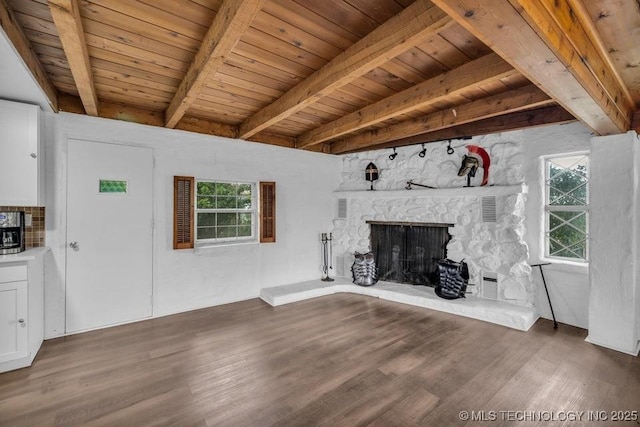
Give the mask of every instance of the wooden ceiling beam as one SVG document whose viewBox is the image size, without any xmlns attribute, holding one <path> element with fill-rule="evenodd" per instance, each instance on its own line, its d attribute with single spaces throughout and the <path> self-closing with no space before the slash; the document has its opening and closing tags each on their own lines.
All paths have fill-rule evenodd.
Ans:
<svg viewBox="0 0 640 427">
<path fill-rule="evenodd" d="M 171 128 L 175 127 L 193 103 L 197 99 L 209 77 L 215 74 L 224 63 L 225 59 L 233 49 L 261 9 L 265 0 L 225 0 L 218 11 L 211 25 L 202 42 L 201 46 L 171 101 L 165 113 L 165 126 Z"/>
<path fill-rule="evenodd" d="M 598 134 L 614 134 L 629 130 L 633 109 L 630 105 L 620 82 L 616 80 L 608 62 L 602 58 L 603 53 L 598 51 L 597 44 L 592 41 L 577 15 L 566 0 L 493 0 L 489 2 L 481 0 L 433 0 L 433 2 L 522 73 L 575 116 Z"/>
<path fill-rule="evenodd" d="M 392 141 L 377 145 L 345 152 L 341 154 L 413 145 L 466 137 L 484 135 L 555 124 L 563 124 L 577 120 L 561 106 L 551 106 L 511 113 L 449 128 Z"/>
<path fill-rule="evenodd" d="M 471 86 L 481 85 L 514 75 L 519 74 L 514 68 L 494 52 L 485 56 L 469 62 L 457 68 L 439 75 L 338 119 L 307 132 L 299 137 L 297 148 L 305 148 L 375 124 L 406 113 L 416 109 L 428 106 L 444 100 L 448 97 L 458 95 Z"/>
<path fill-rule="evenodd" d="M 79 5 L 77 0 L 49 0 L 48 4 L 56 27 L 77 89 L 87 115 L 98 116 L 98 100 L 85 38 L 83 26 L 80 14 Z"/>
<path fill-rule="evenodd" d="M 594 40 L 595 35 L 589 32 L 589 26 L 587 22 L 590 18 L 584 8 L 576 8 L 575 4 L 580 3 L 570 0 L 543 0 L 536 2 L 517 0 L 517 4 L 521 5 L 525 18 L 547 43 L 574 75 L 595 101 L 599 103 L 605 111 L 611 107 L 616 108 L 619 114 L 614 115 L 614 111 L 609 112 L 611 118 L 621 131 L 629 130 L 631 118 L 634 108 L 629 92 L 613 67 L 607 53 L 601 49 L 601 44 Z"/>
<path fill-rule="evenodd" d="M 282 96 L 246 120 L 240 127 L 240 137 L 246 139 L 314 103 L 320 99 L 408 50 L 427 38 L 443 30 L 453 23 L 452 19 L 435 6 L 428 0 L 416 0 L 414 3 L 354 44 L 327 64 L 291 89 Z"/>
<path fill-rule="evenodd" d="M 453 108 L 439 111 L 419 118 L 407 120 L 389 127 L 364 132 L 336 142 L 331 145 L 331 154 L 339 154 L 377 145 L 402 138 L 443 129 L 495 116 L 537 107 L 549 104 L 553 102 L 546 94 L 533 85 L 531 85 L 457 106 Z"/>
<path fill-rule="evenodd" d="M 636 133 L 640 134 L 640 110 L 639 110 L 634 113 L 634 114 L 632 122 L 632 131 L 633 129 Z"/>
<path fill-rule="evenodd" d="M 58 93 L 34 51 L 33 50 L 30 43 L 21 28 L 14 13 L 5 0 L 0 0 L 0 24 L 6 35 L 30 72 L 32 76 L 43 92 L 49 104 L 54 112 L 58 112 Z"/>
</svg>

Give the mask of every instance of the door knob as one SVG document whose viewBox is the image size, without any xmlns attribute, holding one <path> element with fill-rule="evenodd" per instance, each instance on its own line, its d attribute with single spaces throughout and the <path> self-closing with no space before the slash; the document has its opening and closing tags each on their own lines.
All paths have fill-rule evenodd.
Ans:
<svg viewBox="0 0 640 427">
<path fill-rule="evenodd" d="M 23 319 L 19 319 L 18 322 L 21 326 L 25 326 L 25 320 Z"/>
<path fill-rule="evenodd" d="M 77 250 L 79 249 L 79 243 L 76 241 L 72 241 L 74 242 L 70 242 L 69 245 L 72 249 Z"/>
</svg>

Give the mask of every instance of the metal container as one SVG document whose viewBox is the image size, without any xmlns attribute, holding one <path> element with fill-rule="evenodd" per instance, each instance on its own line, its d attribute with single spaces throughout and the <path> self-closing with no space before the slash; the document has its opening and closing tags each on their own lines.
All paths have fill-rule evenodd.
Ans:
<svg viewBox="0 0 640 427">
<path fill-rule="evenodd" d="M 11 254 L 22 252 L 26 249 L 25 248 L 24 211 L 19 211 L 17 212 L 0 212 L 0 255 Z"/>
</svg>

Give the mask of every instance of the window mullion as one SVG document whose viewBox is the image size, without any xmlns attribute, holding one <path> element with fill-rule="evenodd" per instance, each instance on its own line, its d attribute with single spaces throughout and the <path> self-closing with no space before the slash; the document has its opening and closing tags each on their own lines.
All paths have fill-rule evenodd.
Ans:
<svg viewBox="0 0 640 427">
<path fill-rule="evenodd" d="M 560 212 L 588 212 L 589 210 L 588 206 L 586 205 L 576 205 L 578 206 L 570 205 L 560 205 L 556 206 L 550 205 L 546 205 L 545 210 L 549 212 L 555 211 Z"/>
</svg>

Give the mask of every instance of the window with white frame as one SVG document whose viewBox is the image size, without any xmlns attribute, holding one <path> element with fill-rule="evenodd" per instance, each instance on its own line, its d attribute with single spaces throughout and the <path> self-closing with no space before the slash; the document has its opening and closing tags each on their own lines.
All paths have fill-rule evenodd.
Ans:
<svg viewBox="0 0 640 427">
<path fill-rule="evenodd" d="M 255 183 L 210 181 L 204 180 L 197 180 L 195 193 L 196 203 L 195 215 L 196 243 L 201 244 L 255 240 L 255 220 L 256 216 Z"/>
<path fill-rule="evenodd" d="M 588 261 L 588 213 L 589 191 L 588 186 L 589 158 L 587 154 L 580 154 L 561 157 L 545 158 L 546 180 L 546 200 L 545 207 L 546 217 L 545 240 L 547 257 L 584 262 Z"/>
</svg>

